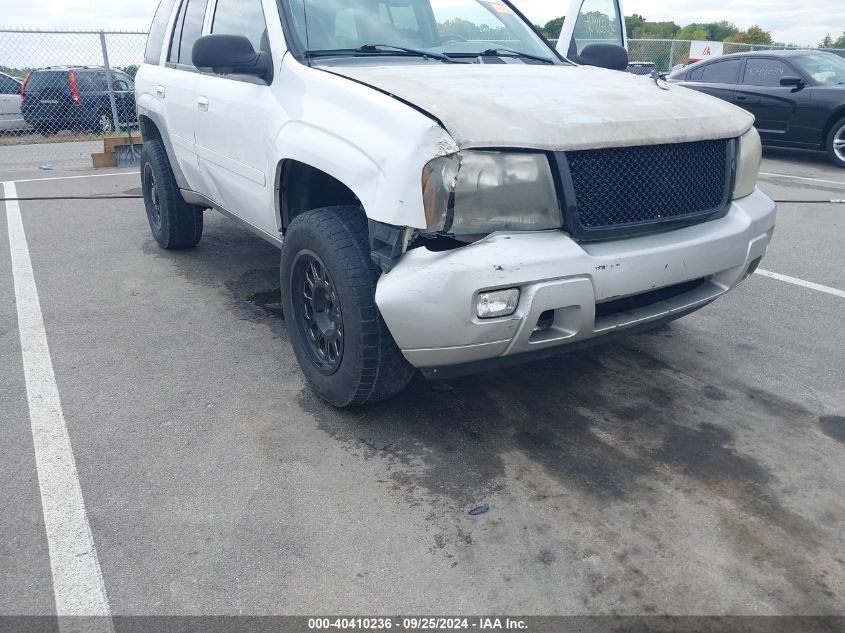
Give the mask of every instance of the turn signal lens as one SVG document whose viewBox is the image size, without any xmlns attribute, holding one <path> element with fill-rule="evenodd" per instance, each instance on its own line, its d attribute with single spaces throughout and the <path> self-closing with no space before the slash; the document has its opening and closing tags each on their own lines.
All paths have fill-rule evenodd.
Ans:
<svg viewBox="0 0 845 633">
<path fill-rule="evenodd" d="M 749 196 L 755 191 L 759 177 L 762 158 L 762 148 L 760 136 L 756 129 L 752 127 L 746 134 L 741 137 L 740 142 L 736 180 L 734 191 L 734 199 L 739 199 Z"/>
</svg>

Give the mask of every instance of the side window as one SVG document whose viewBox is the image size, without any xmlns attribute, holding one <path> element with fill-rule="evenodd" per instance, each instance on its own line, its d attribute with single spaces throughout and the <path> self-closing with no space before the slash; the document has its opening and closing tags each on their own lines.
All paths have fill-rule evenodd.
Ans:
<svg viewBox="0 0 845 633">
<path fill-rule="evenodd" d="M 780 81 L 782 77 L 789 76 L 794 76 L 798 74 L 789 68 L 786 64 L 779 60 L 767 58 L 749 58 L 747 61 L 743 84 L 748 85 L 766 87 L 780 86 Z"/>
<path fill-rule="evenodd" d="M 162 0 L 156 12 L 148 37 L 145 53 L 145 63 L 152 64 L 158 64 L 160 60 L 161 51 L 165 40 L 167 27 L 176 0 Z"/>
<path fill-rule="evenodd" d="M 687 81 L 701 81 L 703 76 L 704 70 L 704 65 L 695 69 L 689 71 L 686 78 Z"/>
<path fill-rule="evenodd" d="M 738 83 L 739 76 L 742 60 L 738 59 L 720 61 L 709 64 L 704 67 L 701 81 L 708 83 L 734 84 Z"/>
<path fill-rule="evenodd" d="M 187 0 L 183 0 L 180 5 L 171 38 L 167 60 L 168 63 L 177 64 L 179 57 L 179 49 L 181 41 L 181 36 L 184 24 L 185 12 L 187 8 Z"/>
<path fill-rule="evenodd" d="M 121 86 L 120 90 L 130 91 L 134 91 L 134 87 L 135 88 L 133 79 L 127 74 L 123 72 L 117 71 L 112 71 L 112 75 L 113 79 L 116 83 L 120 82 Z"/>
<path fill-rule="evenodd" d="M 0 94 L 10 95 L 13 94 L 20 94 L 20 85 L 12 79 L 6 76 L 0 75 Z"/>
<path fill-rule="evenodd" d="M 624 45 L 618 6 L 616 0 L 584 0 L 574 28 L 573 40 L 578 54 L 589 44 L 598 43 L 607 44 Z"/>
<path fill-rule="evenodd" d="M 218 0 L 214 16 L 211 32 L 215 34 L 244 35 L 249 39 L 256 51 L 266 50 L 266 22 L 262 6 L 261 0 Z"/>
<path fill-rule="evenodd" d="M 175 25 L 168 59 L 169 63 L 192 66 L 192 53 L 194 44 L 202 34 L 203 26 L 208 0 L 184 0 Z"/>
</svg>

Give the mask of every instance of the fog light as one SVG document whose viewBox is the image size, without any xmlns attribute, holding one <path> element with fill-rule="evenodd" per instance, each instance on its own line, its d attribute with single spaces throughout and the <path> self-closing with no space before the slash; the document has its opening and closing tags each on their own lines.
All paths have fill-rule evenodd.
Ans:
<svg viewBox="0 0 845 633">
<path fill-rule="evenodd" d="M 485 319 L 494 318 L 512 315 L 516 310 L 519 303 L 520 291 L 517 289 L 504 290 L 480 293 L 478 297 L 477 306 L 477 313 L 479 318 Z"/>
</svg>

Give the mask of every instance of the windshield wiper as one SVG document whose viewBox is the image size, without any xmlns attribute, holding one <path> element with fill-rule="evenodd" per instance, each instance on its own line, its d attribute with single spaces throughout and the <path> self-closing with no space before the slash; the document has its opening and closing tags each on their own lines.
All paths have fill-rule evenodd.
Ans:
<svg viewBox="0 0 845 633">
<path fill-rule="evenodd" d="M 508 48 L 490 48 L 478 54 L 479 57 L 489 57 L 493 56 L 502 57 L 508 57 L 523 58 L 545 63 L 550 64 L 554 63 L 552 59 L 534 55 Z"/>
<path fill-rule="evenodd" d="M 408 48 L 399 46 L 382 44 L 367 44 L 360 47 L 351 49 L 317 50 L 305 52 L 306 57 L 322 57 L 344 55 L 351 55 L 362 54 L 366 55 L 395 54 L 399 53 L 428 59 L 432 59 L 442 61 L 448 63 L 462 63 L 444 54 L 418 49 Z"/>
</svg>

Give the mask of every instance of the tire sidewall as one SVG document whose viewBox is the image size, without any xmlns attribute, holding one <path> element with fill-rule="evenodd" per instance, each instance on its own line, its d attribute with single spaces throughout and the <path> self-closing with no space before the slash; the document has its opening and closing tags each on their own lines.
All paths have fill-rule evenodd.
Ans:
<svg viewBox="0 0 845 633">
<path fill-rule="evenodd" d="M 140 165 L 142 185 L 142 191 L 148 222 L 155 240 L 162 246 L 166 246 L 169 229 L 170 215 L 169 203 L 162 188 L 166 181 L 165 179 L 169 176 L 159 161 L 155 159 L 149 145 L 158 141 L 150 141 L 144 145 L 140 159 Z M 153 205 L 147 185 L 146 175 L 148 165 L 151 169 L 157 184 L 160 206 L 160 212 L 161 222 L 158 228 L 153 219 Z"/>
<path fill-rule="evenodd" d="M 845 161 L 838 156 L 836 154 L 833 144 L 837 134 L 845 128 L 845 117 L 835 123 L 832 127 L 827 140 L 827 144 L 830 158 L 833 163 L 840 167 L 845 168 Z"/>
<path fill-rule="evenodd" d="M 357 295 L 348 277 L 343 256 L 337 250 L 333 249 L 312 224 L 292 225 L 282 249 L 280 272 L 283 308 L 286 316 L 289 339 L 303 372 L 318 394 L 329 403 L 339 407 L 347 406 L 355 399 L 364 368 L 363 347 L 362 298 Z M 294 307 L 297 291 L 292 278 L 295 262 L 302 251 L 313 251 L 322 259 L 332 278 L 341 305 L 344 333 L 344 349 L 340 366 L 332 375 L 326 375 L 316 367 L 302 339 L 300 325 L 296 320 L 297 311 Z M 379 318 L 374 307 L 373 318 Z"/>
</svg>

